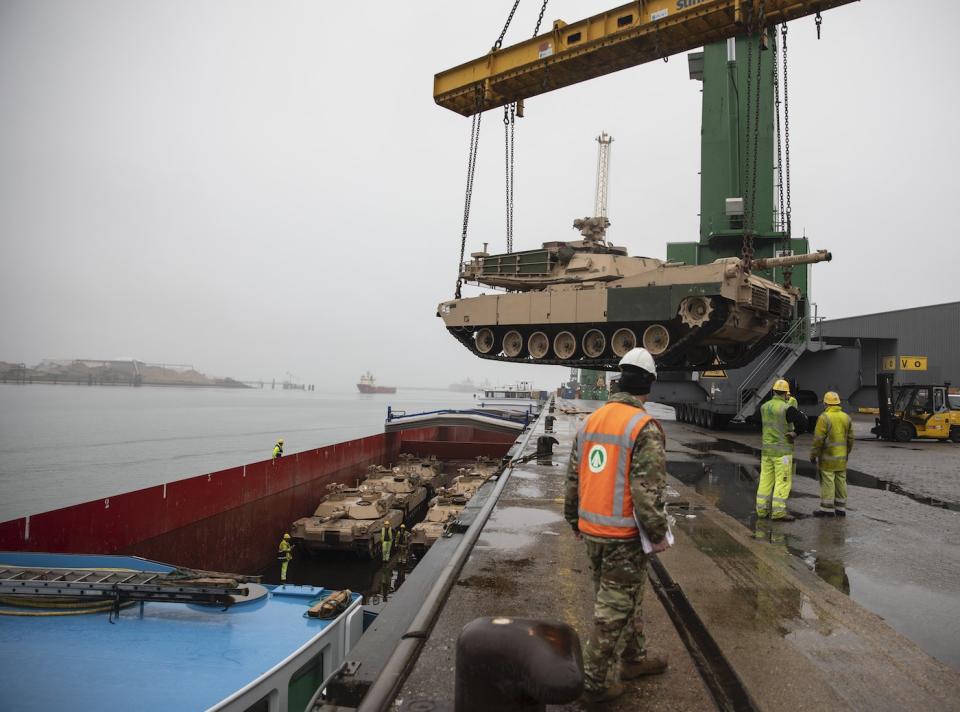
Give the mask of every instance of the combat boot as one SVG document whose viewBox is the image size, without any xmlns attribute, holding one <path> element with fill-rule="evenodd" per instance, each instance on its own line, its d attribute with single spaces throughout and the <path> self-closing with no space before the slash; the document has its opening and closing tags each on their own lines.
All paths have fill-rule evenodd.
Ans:
<svg viewBox="0 0 960 712">
<path fill-rule="evenodd" d="M 813 511 L 813 516 L 820 518 L 826 517 L 831 518 L 835 516 L 835 512 L 828 511 L 826 510 L 818 509 Z"/>
<path fill-rule="evenodd" d="M 624 694 L 625 688 L 620 682 L 616 682 L 607 688 L 599 691 L 593 691 L 585 689 L 582 694 L 580 700 L 589 705 L 598 704 L 608 702 L 618 698 Z"/>
<path fill-rule="evenodd" d="M 643 676 L 663 673 L 668 668 L 668 662 L 666 658 L 652 656 L 648 656 L 636 661 L 623 661 L 620 676 L 622 680 L 631 680 Z"/>
</svg>

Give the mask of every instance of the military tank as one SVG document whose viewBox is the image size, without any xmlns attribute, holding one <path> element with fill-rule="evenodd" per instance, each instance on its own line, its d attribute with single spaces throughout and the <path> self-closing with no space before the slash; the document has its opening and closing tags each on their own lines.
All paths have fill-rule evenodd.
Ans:
<svg viewBox="0 0 960 712">
<path fill-rule="evenodd" d="M 450 486 L 439 491 L 439 495 L 452 496 L 458 496 L 463 497 L 467 500 L 471 499 L 476 493 L 479 488 L 489 479 L 490 475 L 475 471 L 471 471 L 464 467 L 460 472 L 453 480 Z"/>
<path fill-rule="evenodd" d="M 395 531 L 403 521 L 404 516 L 402 510 L 394 508 L 396 495 L 390 492 L 348 488 L 338 485 L 331 487 L 329 495 L 317 506 L 313 516 L 299 519 L 292 524 L 290 531 L 292 542 L 303 550 L 314 553 L 329 550 L 352 551 L 363 557 L 374 557 L 380 548 L 382 526 L 386 525 Z"/>
<path fill-rule="evenodd" d="M 434 455 L 427 457 L 420 457 L 407 453 L 401 453 L 394 469 L 401 474 L 410 474 L 417 475 L 422 483 L 433 493 L 442 483 L 443 476 L 442 462 Z"/>
<path fill-rule="evenodd" d="M 425 519 L 413 527 L 411 531 L 410 546 L 412 553 L 419 557 L 423 555 L 429 547 L 441 537 L 447 529 L 457 518 L 467 503 L 467 498 L 460 495 L 441 495 L 432 500 Z"/>
<path fill-rule="evenodd" d="M 368 470 L 367 477 L 359 486 L 360 492 L 379 492 L 392 494 L 394 498 L 389 507 L 401 511 L 405 522 L 420 513 L 427 502 L 429 495 L 427 488 L 422 485 L 419 474 L 403 473 L 399 467 L 387 468 L 380 466 L 371 466 Z"/>
<path fill-rule="evenodd" d="M 625 247 L 616 246 L 605 239 L 606 218 L 586 218 L 573 221 L 583 240 L 546 242 L 540 249 L 492 255 L 484 251 L 472 253 L 470 261 L 462 265 L 461 280 L 505 291 L 440 302 L 437 313 L 450 333 L 480 358 L 615 371 L 618 360 L 635 346 L 643 346 L 653 354 L 661 370 L 691 371 L 710 366 L 733 368 L 747 364 L 799 315 L 800 290 L 775 283 L 755 274 L 756 270 L 812 264 L 833 259 L 827 250 L 785 257 L 754 259 L 749 265 L 739 257 L 722 258 L 706 265 L 688 265 L 644 257 L 629 257 Z"/>
</svg>

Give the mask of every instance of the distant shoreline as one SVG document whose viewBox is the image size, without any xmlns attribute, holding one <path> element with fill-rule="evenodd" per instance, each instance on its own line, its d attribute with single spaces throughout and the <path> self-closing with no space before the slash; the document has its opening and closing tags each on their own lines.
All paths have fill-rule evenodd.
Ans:
<svg viewBox="0 0 960 712">
<path fill-rule="evenodd" d="M 139 383 L 123 382 L 111 382 L 91 381 L 79 379 L 51 378 L 36 378 L 20 379 L 0 378 L 0 384 L 29 386 L 27 385 L 69 385 L 129 388 L 148 387 L 204 388 L 239 389 L 255 389 L 255 387 L 240 382 L 214 383 L 168 382 L 143 382 Z"/>
</svg>

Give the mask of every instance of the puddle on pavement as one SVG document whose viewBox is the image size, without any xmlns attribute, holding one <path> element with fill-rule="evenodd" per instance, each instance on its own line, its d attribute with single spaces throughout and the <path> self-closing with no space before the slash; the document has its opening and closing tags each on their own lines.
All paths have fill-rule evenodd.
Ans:
<svg viewBox="0 0 960 712">
<path fill-rule="evenodd" d="M 667 467 L 670 474 L 694 489 L 718 509 L 735 518 L 750 530 L 755 539 L 783 549 L 801 562 L 818 577 L 866 608 L 883 617 L 895 628 L 930 654 L 960 670 L 960 651 L 954 643 L 960 630 L 955 604 L 940 591 L 914 584 L 913 593 L 905 594 L 900 586 L 887 584 L 882 577 L 869 576 L 844 562 L 844 553 L 848 544 L 847 529 L 841 522 L 825 522 L 812 536 L 808 529 L 802 536 L 792 533 L 789 526 L 755 519 L 754 508 L 758 473 L 756 467 L 746 466 L 718 459 L 714 462 L 670 462 Z M 732 578 L 746 584 L 753 574 L 741 568 L 750 558 L 741 556 L 735 540 L 712 527 L 700 527 L 696 510 L 690 510 L 693 518 L 687 518 L 687 508 L 670 506 L 670 512 L 677 518 L 677 527 L 686 533 L 699 549 L 710 554 L 718 565 Z M 791 631 L 790 618 L 804 617 L 800 599 L 789 598 L 769 608 L 783 634 Z M 924 597 L 927 603 L 922 612 L 914 615 L 915 605 L 911 598 Z M 801 463 L 800 474 L 813 477 L 813 467 L 808 463 Z M 749 598 L 755 598 L 758 594 L 745 584 L 742 592 Z M 930 620 L 940 620 L 940 625 L 930 626 Z M 791 499 L 802 494 L 793 492 Z M 763 598 L 773 594 L 765 592 Z"/>
<path fill-rule="evenodd" d="M 863 472 L 848 468 L 847 473 L 848 484 L 865 488 L 889 491 L 925 505 L 960 512 L 960 502 L 951 502 L 912 492 L 896 482 L 885 480 Z M 759 450 L 751 446 L 727 439 L 715 439 L 717 440 L 680 443 L 685 447 L 696 451 L 701 458 L 712 453 L 728 453 L 753 455 L 759 459 Z M 796 474 L 811 479 L 818 479 L 817 470 L 812 464 L 804 460 L 798 460 Z M 672 466 L 682 463 L 671 463 Z"/>
<path fill-rule="evenodd" d="M 523 549 L 534 544 L 538 535 L 548 526 L 563 520 L 562 515 L 551 510 L 529 507 L 503 507 L 495 509 L 479 538 L 476 548 L 483 549 L 494 549 L 507 551 Z"/>
</svg>

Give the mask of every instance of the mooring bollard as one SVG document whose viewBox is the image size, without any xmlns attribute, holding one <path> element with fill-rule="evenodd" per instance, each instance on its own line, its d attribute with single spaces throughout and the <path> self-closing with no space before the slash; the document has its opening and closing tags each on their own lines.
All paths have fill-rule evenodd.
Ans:
<svg viewBox="0 0 960 712">
<path fill-rule="evenodd" d="M 543 460 L 550 461 L 553 454 L 553 446 L 559 444 L 558 440 L 551 436 L 546 435 L 544 436 L 539 436 L 537 442 L 537 447 L 536 456 L 539 461 Z"/>
<path fill-rule="evenodd" d="M 575 630 L 565 623 L 523 618 L 497 617 L 475 619 L 463 628 L 457 642 L 455 685 L 455 712 L 491 712 L 504 710 L 543 711 L 547 704 L 564 704 L 576 700 L 582 692 L 583 678 L 580 641 Z"/>
</svg>

